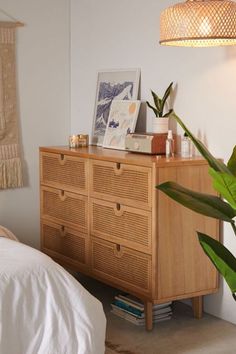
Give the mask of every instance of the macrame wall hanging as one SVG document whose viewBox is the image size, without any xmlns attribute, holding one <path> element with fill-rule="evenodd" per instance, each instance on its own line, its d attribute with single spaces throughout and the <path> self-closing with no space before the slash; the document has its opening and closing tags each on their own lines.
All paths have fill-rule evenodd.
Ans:
<svg viewBox="0 0 236 354">
<path fill-rule="evenodd" d="M 16 52 L 15 48 L 16 44 L 15 37 L 16 39 L 16 27 L 23 25 L 18 22 L 0 22 L 0 189 L 23 187 L 22 170 L 22 165 L 20 155 L 19 141 L 18 120 L 17 96 L 16 91 Z M 3 12 L 0 8 L 0 12 Z"/>
</svg>

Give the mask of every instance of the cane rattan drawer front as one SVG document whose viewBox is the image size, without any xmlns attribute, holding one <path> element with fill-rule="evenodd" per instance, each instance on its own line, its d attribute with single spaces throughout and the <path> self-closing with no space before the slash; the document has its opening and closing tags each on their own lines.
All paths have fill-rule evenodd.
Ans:
<svg viewBox="0 0 236 354">
<path fill-rule="evenodd" d="M 91 208 L 90 212 L 91 220 L 91 234 L 125 246 L 147 253 L 151 253 L 151 213 L 150 211 L 138 209 L 110 202 L 98 200 L 99 199 L 91 199 Z"/>
<path fill-rule="evenodd" d="M 52 153 L 42 152 L 41 155 L 41 182 L 42 184 L 57 188 L 74 192 L 78 192 L 83 194 L 87 194 L 87 181 L 88 163 L 87 159 L 84 159 L 68 155 Z"/>
<path fill-rule="evenodd" d="M 41 226 L 42 238 L 42 247 L 45 252 L 51 256 L 60 259 L 64 260 L 71 263 L 79 263 L 84 265 L 88 263 L 87 261 L 88 255 L 88 239 L 87 235 L 78 231 L 62 226 L 52 223 L 43 221 Z"/>
<path fill-rule="evenodd" d="M 69 192 L 48 187 L 43 186 L 41 189 L 41 213 L 43 218 L 63 225 L 81 230 L 83 232 L 87 232 L 88 228 L 88 197 Z"/>
<path fill-rule="evenodd" d="M 136 251 L 117 244 L 96 238 L 92 238 L 92 271 L 100 277 L 110 280 L 115 284 L 123 286 L 129 289 L 134 289 L 142 293 L 150 293 L 151 289 L 151 256 Z"/>
<path fill-rule="evenodd" d="M 151 190 L 152 186 L 151 173 L 151 168 L 139 166 L 102 161 L 93 160 L 90 162 L 91 174 L 91 195 L 95 197 L 95 198 L 104 199 L 140 208 L 151 209 Z"/>
</svg>

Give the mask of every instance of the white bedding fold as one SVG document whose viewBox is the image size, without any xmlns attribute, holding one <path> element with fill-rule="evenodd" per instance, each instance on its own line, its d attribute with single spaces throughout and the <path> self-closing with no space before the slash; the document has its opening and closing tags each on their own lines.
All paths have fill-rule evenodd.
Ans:
<svg viewBox="0 0 236 354">
<path fill-rule="evenodd" d="M 105 340 L 105 330 L 106 322 L 101 303 L 90 294 L 67 272 L 50 258 L 38 251 L 22 244 L 5 238 L 0 238 L 0 354 L 103 354 L 105 350 L 104 344 Z"/>
</svg>

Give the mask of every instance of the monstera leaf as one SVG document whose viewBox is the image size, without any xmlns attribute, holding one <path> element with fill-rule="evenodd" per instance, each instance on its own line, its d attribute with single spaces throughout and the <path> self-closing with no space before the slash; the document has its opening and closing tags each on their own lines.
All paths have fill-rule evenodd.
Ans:
<svg viewBox="0 0 236 354">
<path fill-rule="evenodd" d="M 199 241 L 204 251 L 211 260 L 217 269 L 222 275 L 226 281 L 232 292 L 235 299 L 236 285 L 236 259 L 229 250 L 218 241 L 202 233 L 198 232 Z"/>
</svg>

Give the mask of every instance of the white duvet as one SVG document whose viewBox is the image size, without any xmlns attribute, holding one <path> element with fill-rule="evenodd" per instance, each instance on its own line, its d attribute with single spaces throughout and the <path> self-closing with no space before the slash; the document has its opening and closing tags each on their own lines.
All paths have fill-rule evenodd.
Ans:
<svg viewBox="0 0 236 354">
<path fill-rule="evenodd" d="M 105 348 L 105 330 L 106 322 L 101 303 L 90 294 L 68 273 L 60 266 L 47 256 L 32 248 L 12 240 L 0 237 L 0 354 L 104 354 Z"/>
</svg>

